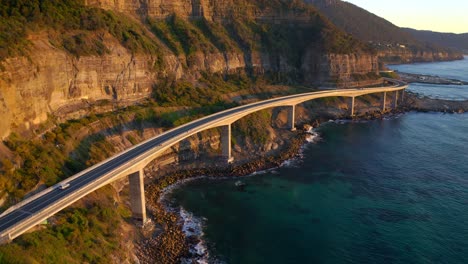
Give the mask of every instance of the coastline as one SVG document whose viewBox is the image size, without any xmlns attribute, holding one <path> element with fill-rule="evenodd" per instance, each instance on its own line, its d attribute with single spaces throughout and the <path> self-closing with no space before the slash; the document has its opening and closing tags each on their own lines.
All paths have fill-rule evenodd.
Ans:
<svg viewBox="0 0 468 264">
<path fill-rule="evenodd" d="M 140 263 L 180 263 L 182 258 L 191 259 L 196 257 L 189 249 L 199 242 L 198 238 L 194 236 L 186 236 L 182 229 L 182 219 L 178 210 L 174 210 L 165 203 L 163 196 L 170 190 L 189 180 L 195 180 L 201 178 L 219 179 L 236 178 L 249 175 L 256 172 L 278 167 L 285 161 L 297 155 L 305 140 L 306 132 L 300 132 L 295 135 L 285 149 L 272 156 L 263 157 L 237 165 L 230 165 L 225 167 L 209 168 L 204 168 L 189 170 L 181 170 L 158 178 L 147 187 L 147 204 L 149 211 L 156 217 L 152 217 L 156 225 L 159 225 L 165 231 L 155 232 L 149 237 L 140 242 L 137 247 L 137 255 L 140 259 Z"/>
<path fill-rule="evenodd" d="M 221 167 L 202 168 L 189 170 L 180 170 L 157 178 L 146 188 L 147 198 L 147 205 L 154 225 L 158 227 L 156 231 L 151 231 L 147 237 L 138 243 L 136 254 L 142 263 L 180 263 L 182 259 L 192 259 L 198 257 L 192 253 L 190 249 L 200 241 L 196 236 L 186 236 L 182 229 L 183 227 L 183 220 L 179 212 L 179 208 L 171 208 L 165 201 L 163 196 L 173 189 L 187 181 L 194 180 L 201 178 L 208 178 L 216 180 L 223 179 L 243 177 L 263 171 L 279 167 L 286 161 L 291 159 L 300 154 L 300 151 L 306 142 L 306 137 L 308 134 L 304 128 L 292 137 L 287 146 L 275 154 L 258 158 L 247 162 Z M 363 120 L 380 119 L 386 116 L 402 113 L 399 109 L 383 113 L 369 113 L 353 118 L 353 120 Z M 309 122 L 316 127 L 324 122 L 328 122 L 328 119 L 320 118 Z"/>
<path fill-rule="evenodd" d="M 438 76 L 425 74 L 418 74 L 395 71 L 400 77 L 402 80 L 408 83 L 422 83 L 426 84 L 445 85 L 468 85 L 468 82 L 456 79 L 446 78 Z"/>
<path fill-rule="evenodd" d="M 178 171 L 156 178 L 147 188 L 148 208 L 156 225 L 160 226 L 159 231 L 153 231 L 151 236 L 138 243 L 137 254 L 141 263 L 179 263 L 183 260 L 192 260 L 203 257 L 192 250 L 201 241 L 197 235 L 186 235 L 183 229 L 184 220 L 180 213 L 180 208 L 175 208 L 168 206 L 165 196 L 171 191 L 188 181 L 206 178 L 216 180 L 243 177 L 259 172 L 278 167 L 286 161 L 291 159 L 300 154 L 300 150 L 306 143 L 306 127 L 292 137 L 289 144 L 276 154 L 239 164 L 230 165 L 225 167 L 205 168 Z M 418 97 L 418 95 L 408 92 L 404 102 L 399 108 L 383 113 L 379 111 L 366 113 L 352 118 L 353 121 L 382 119 L 386 117 L 413 111 L 425 112 L 463 113 L 468 111 L 468 101 L 451 101 Z M 315 127 L 328 120 L 319 118 L 310 122 Z M 199 263 L 206 263 L 201 259 Z"/>
</svg>

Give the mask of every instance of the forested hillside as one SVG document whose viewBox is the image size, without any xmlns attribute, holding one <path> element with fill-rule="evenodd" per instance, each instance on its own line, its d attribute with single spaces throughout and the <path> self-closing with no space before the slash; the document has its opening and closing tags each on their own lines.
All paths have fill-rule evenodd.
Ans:
<svg viewBox="0 0 468 264">
<path fill-rule="evenodd" d="M 398 63 L 416 61 L 429 61 L 459 59 L 461 58 L 461 54 L 450 49 L 441 42 L 433 42 L 428 39 L 420 39 L 419 36 L 414 35 L 384 19 L 373 14 L 353 4 L 339 0 L 305 0 L 309 3 L 316 7 L 332 21 L 335 25 L 359 39 L 370 44 L 379 51 L 380 56 L 385 62 Z"/>
<path fill-rule="evenodd" d="M 458 50 L 464 52 L 464 54 L 468 54 L 468 33 L 460 34 L 448 33 L 444 33 L 422 30 L 418 30 L 407 28 L 403 29 L 416 38 L 420 40 L 432 43 L 435 43 L 441 46 L 447 47 Z M 467 30 L 468 32 L 468 27 Z"/>
</svg>

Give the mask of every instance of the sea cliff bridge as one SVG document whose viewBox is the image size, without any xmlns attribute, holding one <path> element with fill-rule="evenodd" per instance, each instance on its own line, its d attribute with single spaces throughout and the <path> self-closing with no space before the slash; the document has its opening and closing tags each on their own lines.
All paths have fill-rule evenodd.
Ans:
<svg viewBox="0 0 468 264">
<path fill-rule="evenodd" d="M 228 162 L 232 162 L 231 149 L 231 124 L 245 116 L 264 109 L 276 107 L 289 107 L 288 125 L 291 130 L 295 130 L 295 106 L 304 102 L 318 98 L 333 97 L 350 97 L 350 115 L 354 116 L 354 102 L 356 97 L 368 94 L 382 93 L 382 111 L 386 108 L 387 92 L 392 95 L 393 107 L 397 107 L 398 100 L 404 96 L 404 90 L 408 87 L 406 83 L 391 79 L 385 79 L 385 81 L 394 85 L 371 88 L 328 90 L 286 96 L 253 103 L 230 109 L 207 116 L 170 130 L 137 145 L 89 168 L 41 192 L 34 195 L 11 207 L 0 215 L 0 244 L 7 243 L 88 194 L 122 177 L 129 177 L 131 207 L 134 218 L 146 222 L 146 209 L 145 205 L 143 168 L 169 148 L 190 136 L 208 129 L 221 127 L 221 146 L 223 158 Z"/>
</svg>

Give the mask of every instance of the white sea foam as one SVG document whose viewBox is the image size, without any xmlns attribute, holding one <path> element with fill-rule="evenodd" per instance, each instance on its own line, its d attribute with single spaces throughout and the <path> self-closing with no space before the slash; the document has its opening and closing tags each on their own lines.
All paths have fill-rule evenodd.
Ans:
<svg viewBox="0 0 468 264">
<path fill-rule="evenodd" d="M 315 132 L 312 127 L 307 131 L 308 135 L 306 137 L 306 141 L 309 143 L 315 143 L 320 140 L 320 136 L 319 133 Z"/>
<path fill-rule="evenodd" d="M 196 263 L 203 264 L 207 264 L 211 262 L 208 250 L 206 243 L 203 239 L 203 224 L 207 219 L 203 217 L 201 218 L 196 217 L 190 212 L 186 210 L 182 207 L 172 207 L 170 202 L 168 199 L 170 193 L 182 185 L 192 181 L 197 180 L 208 177 L 204 176 L 200 176 L 183 180 L 164 189 L 158 201 L 163 204 L 166 211 L 175 212 L 179 211 L 180 220 L 182 224 L 182 230 L 186 237 L 194 236 L 198 242 L 194 245 L 190 245 L 189 251 L 192 255 L 191 258 L 182 258 L 181 261 L 182 264 L 191 264 Z"/>
<path fill-rule="evenodd" d="M 249 176 L 260 175 L 265 174 L 269 172 L 270 170 L 271 169 L 266 169 L 268 170 L 256 171 L 250 174 L 252 175 Z"/>
<path fill-rule="evenodd" d="M 309 143 L 316 143 L 321 140 L 320 134 L 311 126 L 310 126 L 308 130 L 305 132 L 308 134 L 306 138 L 306 141 Z M 302 148 L 301 151 L 302 153 Z M 303 147 L 305 147 L 304 145 Z"/>
<path fill-rule="evenodd" d="M 211 258 L 204 238 L 203 228 L 203 223 L 208 219 L 204 218 L 197 218 L 190 212 L 179 206 L 179 213 L 182 223 L 182 230 L 186 237 L 195 236 L 199 242 L 195 245 L 191 245 L 190 251 L 193 257 L 191 258 L 182 258 L 181 263 L 186 264 L 197 263 L 201 264 L 210 263 L 215 263 L 220 264 L 224 262 Z M 168 198 L 170 193 L 181 186 L 189 182 L 205 178 L 215 180 L 219 180 L 232 179 L 232 177 L 214 177 L 200 176 L 183 180 L 165 188 L 159 198 L 159 202 L 162 203 L 167 211 L 176 212 L 178 208 L 171 207 Z M 302 146 L 299 152 L 295 157 L 285 161 L 279 166 L 283 167 L 294 167 L 299 166 L 303 159 L 303 152 L 307 145 L 316 143 L 321 139 L 319 133 L 317 132 L 311 127 L 307 132 L 309 134 L 306 138 L 307 143 Z M 277 174 L 278 172 L 275 167 L 267 170 L 258 171 L 243 177 L 247 177 L 262 174 L 269 172 Z"/>
<path fill-rule="evenodd" d="M 180 207 L 180 211 L 179 213 L 183 222 L 182 230 L 186 237 L 195 236 L 199 242 L 195 245 L 190 245 L 189 251 L 194 256 L 190 259 L 186 259 L 181 262 L 183 263 L 193 263 L 194 262 L 202 264 L 209 263 L 209 255 L 207 247 L 205 242 L 203 239 L 203 219 L 195 217 L 193 214 L 187 211 L 182 207 Z"/>
<path fill-rule="evenodd" d="M 284 161 L 280 166 L 281 167 L 283 167 L 294 168 L 299 166 L 298 162 L 299 160 L 295 157 L 296 158 L 292 158 Z"/>
<path fill-rule="evenodd" d="M 294 157 L 283 162 L 280 166 L 281 167 L 287 167 L 291 168 L 298 167 L 300 166 L 302 161 L 303 161 L 304 155 L 304 151 L 310 144 L 314 144 L 321 140 L 320 134 L 311 126 L 310 126 L 308 130 L 305 132 L 309 135 L 306 136 L 306 144 L 302 145 L 300 149 L 298 154 Z"/>
</svg>

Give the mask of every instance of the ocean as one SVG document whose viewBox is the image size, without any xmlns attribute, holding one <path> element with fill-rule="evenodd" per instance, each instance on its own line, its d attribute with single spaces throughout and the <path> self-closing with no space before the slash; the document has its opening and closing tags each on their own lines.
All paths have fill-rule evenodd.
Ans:
<svg viewBox="0 0 468 264">
<path fill-rule="evenodd" d="M 389 68 L 402 72 L 417 74 L 421 74 L 432 75 L 446 78 L 455 79 L 468 82 L 468 56 L 465 56 L 463 60 L 449 62 L 427 63 L 408 64 L 398 65 L 390 65 Z M 437 85 L 418 83 L 412 83 L 408 89 L 409 91 L 425 96 L 436 99 L 453 100 L 468 100 L 468 85 Z"/>
<path fill-rule="evenodd" d="M 181 207 L 181 212 L 186 222 L 186 229 L 201 236 L 202 241 L 197 248 L 200 253 L 207 252 L 200 262 L 239 263 L 465 263 L 468 258 L 468 156 L 468 114 L 417 113 L 412 112 L 380 120 L 361 122 L 331 121 L 322 125 L 314 131 L 313 141 L 305 143 L 301 155 L 285 163 L 282 167 L 240 179 L 243 185 L 239 187 L 238 179 L 228 180 L 216 180 L 202 179 L 191 181 L 174 190 L 169 197 L 173 204 Z M 397 66 L 427 74 L 437 72 L 440 76 L 443 71 L 436 69 L 441 65 L 449 71 L 457 71 L 457 67 L 451 68 L 449 63 L 424 64 L 423 70 L 421 64 Z M 459 75 L 450 72 L 450 77 L 460 79 L 464 68 L 460 67 Z M 442 86 L 435 89 L 446 89 Z"/>
</svg>

